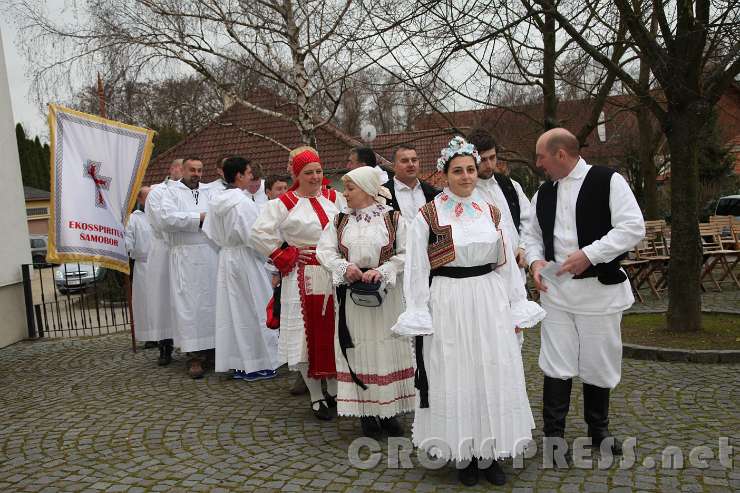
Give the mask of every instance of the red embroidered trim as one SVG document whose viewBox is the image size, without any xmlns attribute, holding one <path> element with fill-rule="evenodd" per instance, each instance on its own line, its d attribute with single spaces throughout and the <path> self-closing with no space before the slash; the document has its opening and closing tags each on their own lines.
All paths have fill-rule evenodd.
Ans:
<svg viewBox="0 0 740 493">
<path fill-rule="evenodd" d="M 283 203 L 286 207 L 289 212 L 298 202 L 298 197 L 292 191 L 288 191 L 279 196 L 279 198 Z"/>
<path fill-rule="evenodd" d="M 301 307 L 301 312 L 304 328 L 304 336 L 306 340 L 309 366 L 308 371 L 308 376 L 312 378 L 334 378 L 336 373 L 333 359 L 329 367 L 324 368 L 320 362 L 316 361 L 317 356 L 313 355 L 312 350 L 312 345 L 309 339 L 306 309 L 307 303 L 309 302 L 307 292 L 307 285 L 305 277 L 305 265 L 320 265 L 314 254 L 309 261 L 298 265 L 297 278 Z M 327 318 L 332 317 L 332 329 L 334 316 L 333 303 L 333 298 L 330 297 L 326 308 Z M 318 370 L 316 366 L 322 366 Z M 310 295 L 317 297 L 320 295 Z"/>
<path fill-rule="evenodd" d="M 335 216 L 335 226 L 337 231 L 337 235 L 338 247 L 341 253 L 345 260 L 349 261 L 349 255 L 348 248 L 342 244 L 342 238 L 344 229 L 349 221 L 349 214 L 343 214 L 340 221 L 340 215 Z"/>
<path fill-rule="evenodd" d="M 333 203 L 335 203 L 337 198 L 336 190 L 323 188 L 321 194 L 322 192 L 322 195 Z"/>
<path fill-rule="evenodd" d="M 357 374 L 357 376 L 364 384 L 383 385 L 388 385 L 400 381 L 413 378 L 415 371 L 413 367 L 390 373 L 385 375 L 369 374 Z M 337 371 L 337 380 L 348 383 L 353 382 L 351 375 L 347 372 L 341 372 Z"/>
<path fill-rule="evenodd" d="M 389 401 L 369 400 L 355 399 L 351 399 L 337 398 L 336 400 L 341 402 L 354 403 L 369 403 L 381 405 L 386 405 L 391 404 L 400 400 L 403 400 L 416 397 L 412 394 L 410 395 L 406 395 L 395 398 Z"/>
<path fill-rule="evenodd" d="M 316 197 L 310 197 L 309 200 L 315 212 L 319 219 L 322 229 L 324 229 L 328 223 L 329 219 L 326 213 L 321 205 L 319 201 Z"/>
<path fill-rule="evenodd" d="M 396 230 L 400 213 L 397 211 L 390 211 L 384 215 L 384 219 L 389 236 L 388 244 L 382 247 L 379 258 L 379 266 L 382 265 L 390 259 L 395 254 L 394 246 L 396 235 Z"/>
<path fill-rule="evenodd" d="M 440 226 L 439 224 L 436 207 L 434 201 L 424 205 L 420 210 L 430 229 L 437 237 L 436 241 L 429 244 L 427 250 L 431 269 L 435 269 L 453 261 L 456 257 L 452 235 L 452 229 L 450 225 Z"/>
<path fill-rule="evenodd" d="M 490 204 L 488 204 L 491 215 L 492 218 L 496 227 L 498 228 L 499 226 L 500 221 L 501 217 L 501 213 L 499 209 L 494 205 L 489 203 Z"/>
</svg>

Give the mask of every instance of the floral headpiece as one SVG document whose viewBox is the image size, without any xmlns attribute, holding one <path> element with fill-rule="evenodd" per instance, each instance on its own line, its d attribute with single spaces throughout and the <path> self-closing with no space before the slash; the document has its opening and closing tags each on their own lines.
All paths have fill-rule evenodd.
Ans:
<svg viewBox="0 0 740 493">
<path fill-rule="evenodd" d="M 444 171 L 444 166 L 456 156 L 463 155 L 473 156 L 477 166 L 480 164 L 480 157 L 478 152 L 474 145 L 468 142 L 461 136 L 456 136 L 449 142 L 448 147 L 441 150 L 441 156 L 437 162 L 437 169 L 440 171 Z"/>
</svg>

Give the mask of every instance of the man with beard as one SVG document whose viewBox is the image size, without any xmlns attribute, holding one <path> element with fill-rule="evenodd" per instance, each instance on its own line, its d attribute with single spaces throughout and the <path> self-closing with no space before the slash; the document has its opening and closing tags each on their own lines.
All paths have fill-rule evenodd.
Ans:
<svg viewBox="0 0 740 493">
<path fill-rule="evenodd" d="M 154 212 L 161 229 L 166 232 L 170 249 L 170 270 L 172 303 L 177 336 L 175 344 L 180 346 L 181 351 L 191 353 L 188 370 L 190 376 L 195 379 L 201 378 L 205 372 L 204 360 L 208 352 L 215 347 L 214 327 L 215 316 L 216 279 L 218 264 L 218 250 L 201 229 L 209 204 L 209 192 L 200 188 L 203 164 L 199 158 L 192 157 L 184 160 L 182 181 L 170 183 L 166 190 L 160 208 Z"/>
</svg>

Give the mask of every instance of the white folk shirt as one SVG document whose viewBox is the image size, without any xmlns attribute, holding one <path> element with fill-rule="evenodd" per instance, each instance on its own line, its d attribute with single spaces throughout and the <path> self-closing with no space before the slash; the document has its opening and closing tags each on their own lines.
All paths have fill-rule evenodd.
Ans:
<svg viewBox="0 0 740 493">
<path fill-rule="evenodd" d="M 418 179 L 413 189 L 408 186 L 394 177 L 394 184 L 396 200 L 403 217 L 409 222 L 415 217 L 419 209 L 426 204 L 426 200 L 420 183 Z"/>
<path fill-rule="evenodd" d="M 272 294 L 269 276 L 264 269 L 265 258 L 247 245 L 252 227 L 259 214 L 258 206 L 239 189 L 233 188 L 221 192 L 211 199 L 203 226 L 203 232 L 220 247 L 217 283 L 215 330 L 215 371 L 224 372 L 233 369 L 249 372 L 267 369 L 274 370 L 281 364 L 278 358 L 278 331 L 266 328 L 266 307 Z"/>
<path fill-rule="evenodd" d="M 260 210 L 264 204 L 269 200 L 265 192 L 265 180 L 261 180 L 260 188 L 253 194 L 248 191 L 249 190 L 244 190 L 244 192 L 248 198 L 257 204 Z"/>
<path fill-rule="evenodd" d="M 517 230 L 508 203 L 502 189 L 494 176 L 488 179 L 479 179 L 476 185 L 476 189 L 486 201 L 497 206 L 502 214 L 502 222 L 501 227 L 507 230 L 508 236 L 514 244 L 512 245 L 514 253 L 519 248 L 524 248 L 519 231 L 523 231 L 526 224 L 531 219 L 531 206 L 530 202 L 519 183 L 514 180 L 511 180 L 517 194 L 520 208 L 520 230 Z"/>
<path fill-rule="evenodd" d="M 613 173 L 610 184 L 610 205 L 612 230 L 602 238 L 582 249 L 592 264 L 605 263 L 630 250 L 641 241 L 645 233 L 643 216 L 632 191 L 624 178 L 618 173 Z M 579 314 L 609 314 L 622 311 L 630 307 L 634 301 L 629 281 L 614 285 L 604 285 L 595 278 L 571 279 L 558 284 L 546 283 L 548 291 L 541 294 L 542 305 L 550 305 L 567 312 Z M 581 158 L 569 175 L 557 181 L 557 202 L 554 229 L 554 251 L 555 261 L 561 263 L 571 254 L 579 250 L 576 222 L 576 204 L 582 184 L 591 166 Z M 537 193 L 532 199 L 532 217 L 523 233 L 527 260 L 530 265 L 535 261 L 545 259 L 542 232 L 536 214 Z"/>
<path fill-rule="evenodd" d="M 171 291 L 178 337 L 176 343 L 184 353 L 215 348 L 214 332 L 215 316 L 216 280 L 218 265 L 218 250 L 200 229 L 200 213 L 207 212 L 210 195 L 208 190 L 199 188 L 192 190 L 181 182 L 171 182 L 167 188 L 162 201 L 158 222 L 167 234 L 170 248 Z"/>
</svg>

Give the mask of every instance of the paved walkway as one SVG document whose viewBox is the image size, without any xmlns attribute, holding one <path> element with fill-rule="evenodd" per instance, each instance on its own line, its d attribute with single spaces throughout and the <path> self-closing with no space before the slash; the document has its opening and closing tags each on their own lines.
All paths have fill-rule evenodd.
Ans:
<svg viewBox="0 0 740 493">
<path fill-rule="evenodd" d="M 0 350 L 0 374 L 4 378 L 0 394 L 0 492 L 33 491 L 274 491 L 447 491 L 460 489 L 454 469 L 388 468 L 386 456 L 374 469 L 362 470 L 349 465 L 347 447 L 359 434 L 359 424 L 350 418 L 318 423 L 310 414 L 306 397 L 292 397 L 287 393 L 293 378 L 283 371 L 277 379 L 249 384 L 213 374 L 200 382 L 186 378 L 182 356 L 169 368 L 156 368 L 154 349 L 131 354 L 126 334 L 83 340 L 62 340 L 22 343 Z M 624 360 L 624 379 L 612 397 L 612 429 L 619 437 L 637 437 L 636 465 L 628 468 L 592 469 L 544 470 L 541 452 L 516 470 L 506 465 L 510 480 L 505 489 L 519 491 L 739 491 L 740 472 L 724 467 L 719 460 L 709 460 L 707 470 L 689 466 L 690 449 L 704 444 L 717 458 L 721 436 L 740 448 L 740 374 L 738 366 L 685 364 Z M 536 364 L 539 334 L 533 330 L 525 342 L 524 353 L 529 392 L 536 423 L 541 426 L 541 375 Z M 567 438 L 584 435 L 580 386 L 576 384 Z M 661 452 L 670 445 L 684 453 L 684 469 L 661 469 Z M 472 492 L 492 489 L 484 479 Z"/>
<path fill-rule="evenodd" d="M 702 294 L 702 310 L 712 312 L 720 312 L 740 314 L 740 289 L 724 289 L 722 292 L 712 291 Z M 663 295 L 660 301 L 648 290 L 641 290 L 645 303 L 635 303 L 626 313 L 666 312 L 668 305 L 668 299 L 667 294 Z"/>
</svg>

